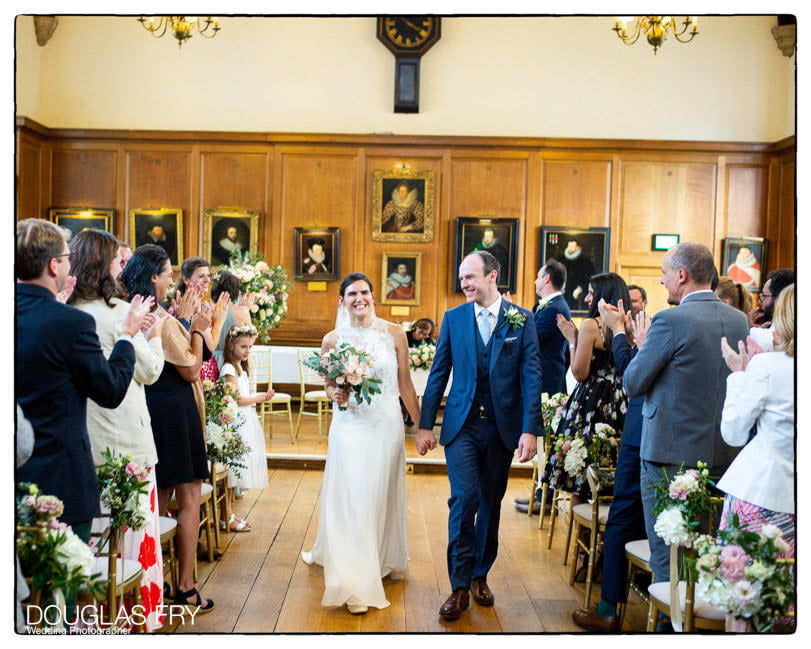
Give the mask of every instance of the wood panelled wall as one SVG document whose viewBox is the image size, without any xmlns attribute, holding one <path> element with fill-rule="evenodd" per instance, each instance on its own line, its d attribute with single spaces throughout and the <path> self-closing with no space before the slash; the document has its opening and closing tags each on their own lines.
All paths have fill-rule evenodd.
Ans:
<svg viewBox="0 0 811 649">
<path fill-rule="evenodd" d="M 17 218 L 43 217 L 51 206 L 110 207 L 116 209 L 116 235 L 127 238 L 130 209 L 162 207 L 183 209 L 184 254 L 191 256 L 202 252 L 202 210 L 227 205 L 260 211 L 260 248 L 267 261 L 293 267 L 293 227 L 340 227 L 342 273 L 364 271 L 376 285 L 380 283 L 382 253 L 421 252 L 423 272 L 421 304 L 394 321 L 426 316 L 440 320 L 443 311 L 462 302 L 461 294 L 453 293 L 455 217 L 483 216 L 519 218 L 518 289 L 513 299 L 530 308 L 535 302 L 533 282 L 539 265 L 539 226 L 611 227 L 610 269 L 647 288 L 652 311 L 665 307 L 664 293 L 659 284 L 661 252 L 651 252 L 651 233 L 679 233 L 682 241 L 701 241 L 713 249 L 720 263 L 723 237 L 763 236 L 769 239 L 768 270 L 795 265 L 795 138 L 770 145 L 763 144 L 513 138 L 108 131 L 49 129 L 22 117 L 17 122 Z M 433 171 L 435 179 L 434 240 L 426 243 L 377 242 L 371 240 L 373 172 L 404 167 Z M 338 282 L 328 283 L 326 292 L 309 292 L 307 283 L 294 281 L 288 321 L 272 337 L 278 344 L 317 343 L 332 326 L 338 295 Z M 390 306 L 377 305 L 378 315 L 391 319 Z"/>
</svg>

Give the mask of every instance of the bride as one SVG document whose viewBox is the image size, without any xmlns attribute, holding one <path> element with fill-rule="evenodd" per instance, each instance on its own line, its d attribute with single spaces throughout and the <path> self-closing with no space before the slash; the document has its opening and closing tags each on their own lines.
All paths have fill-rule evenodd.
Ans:
<svg viewBox="0 0 811 649">
<path fill-rule="evenodd" d="M 410 377 L 406 336 L 401 327 L 375 317 L 372 284 L 362 273 L 351 273 L 342 280 L 336 328 L 325 336 L 322 343 L 322 353 L 343 343 L 368 350 L 374 358 L 373 374 L 382 381 L 382 394 L 372 396 L 371 404 L 358 404 L 353 393 L 327 380 L 326 393 L 335 404 L 347 404 L 346 411 L 334 407 L 322 487 L 317 538 L 311 552 L 301 552 L 306 564 L 318 563 L 324 567 L 325 590 L 322 606 L 346 606 L 351 614 L 365 613 L 369 606 L 384 608 L 388 606 L 381 578 L 406 579 L 408 574 L 404 429 L 398 396 L 402 398 L 414 421 L 418 421 L 420 413 L 415 390 Z"/>
</svg>

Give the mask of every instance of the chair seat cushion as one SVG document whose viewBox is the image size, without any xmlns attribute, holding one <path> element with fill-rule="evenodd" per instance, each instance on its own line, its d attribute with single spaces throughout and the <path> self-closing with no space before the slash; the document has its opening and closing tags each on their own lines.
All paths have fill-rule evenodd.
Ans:
<svg viewBox="0 0 811 649">
<path fill-rule="evenodd" d="M 592 521 L 592 505 L 589 503 L 583 503 L 575 506 L 573 509 L 573 515 L 578 518 L 589 523 Z M 608 516 L 610 505 L 606 504 L 607 505 L 599 505 L 598 510 L 598 522 L 601 524 L 605 524 Z"/>
<path fill-rule="evenodd" d="M 277 392 L 271 399 L 271 403 L 283 403 L 292 401 L 292 396 L 290 394 Z"/>
<path fill-rule="evenodd" d="M 175 518 L 170 517 L 166 516 L 159 516 L 159 522 L 160 538 L 162 543 L 166 540 L 164 536 L 177 529 L 177 522 Z"/>
<path fill-rule="evenodd" d="M 642 561 L 649 562 L 651 553 L 649 543 L 647 539 L 639 539 L 626 543 L 625 548 L 626 554 L 633 556 L 633 557 Z"/>
<path fill-rule="evenodd" d="M 116 583 L 119 585 L 126 584 L 135 578 L 139 578 L 142 572 L 142 568 L 139 562 L 134 560 L 120 559 L 116 559 Z M 95 557 L 91 574 L 100 573 L 102 581 L 108 579 L 108 556 Z"/>
<path fill-rule="evenodd" d="M 304 395 L 305 399 L 310 400 L 327 400 L 326 391 L 322 390 L 316 390 L 312 391 L 307 391 Z"/>
<path fill-rule="evenodd" d="M 725 620 L 726 616 L 725 611 L 716 608 L 710 604 L 696 593 L 694 608 L 694 615 L 701 618 L 713 620 Z M 670 602 L 670 582 L 658 582 L 650 585 L 648 589 L 650 595 L 656 600 L 669 608 Z M 681 610 L 684 611 L 686 596 L 686 582 L 679 582 L 678 586 Z"/>
</svg>

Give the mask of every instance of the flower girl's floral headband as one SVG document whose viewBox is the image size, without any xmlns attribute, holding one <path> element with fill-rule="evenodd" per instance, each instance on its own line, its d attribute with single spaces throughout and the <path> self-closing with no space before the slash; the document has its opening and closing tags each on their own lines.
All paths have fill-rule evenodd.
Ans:
<svg viewBox="0 0 811 649">
<path fill-rule="evenodd" d="M 229 329 L 228 334 L 228 339 L 235 339 L 242 336 L 257 336 L 257 332 L 256 328 L 252 325 L 234 325 Z"/>
</svg>

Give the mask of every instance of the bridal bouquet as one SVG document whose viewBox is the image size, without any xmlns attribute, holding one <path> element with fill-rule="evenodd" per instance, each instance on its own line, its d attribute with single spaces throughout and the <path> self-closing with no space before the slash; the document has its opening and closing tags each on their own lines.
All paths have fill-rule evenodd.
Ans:
<svg viewBox="0 0 811 649">
<path fill-rule="evenodd" d="M 143 529 L 150 511 L 148 470 L 133 461 L 131 457 L 119 454 L 107 447 L 102 453 L 105 462 L 96 468 L 101 500 L 101 502 L 110 509 L 110 526 L 116 528 L 130 527 L 135 530 Z"/>
<path fill-rule="evenodd" d="M 381 393 L 381 380 L 373 376 L 372 369 L 374 365 L 374 359 L 368 351 L 363 349 L 358 349 L 346 343 L 341 343 L 336 347 L 323 353 L 313 352 L 311 356 L 302 360 L 302 364 L 326 378 L 333 380 L 340 388 L 349 388 L 358 406 L 363 403 L 371 404 L 372 395 Z M 339 404 L 339 410 L 347 410 L 347 405 Z"/>
<path fill-rule="evenodd" d="M 98 573 L 93 574 L 94 555 L 89 547 L 73 532 L 71 527 L 57 520 L 63 513 L 63 502 L 54 496 L 42 494 L 38 486 L 30 483 L 20 483 L 17 488 L 16 507 L 16 523 L 18 527 L 16 550 L 23 576 L 31 580 L 32 590 L 41 593 L 40 605 L 44 606 L 48 601 L 58 601 L 57 593 L 65 594 L 85 589 L 97 595 L 104 594 L 104 584 Z"/>
<path fill-rule="evenodd" d="M 430 344 L 423 340 L 417 347 L 413 347 L 408 349 L 409 357 L 409 366 L 411 370 L 427 370 L 431 367 L 436 350 L 435 346 Z"/>
<path fill-rule="evenodd" d="M 247 253 L 234 253 L 229 260 L 229 266 L 224 268 L 236 275 L 240 282 L 240 293 L 244 295 L 251 293 L 257 297 L 251 308 L 251 322 L 256 327 L 260 339 L 267 340 L 271 330 L 281 326 L 281 321 L 287 317 L 288 308 L 287 304 L 288 294 L 291 286 L 287 279 L 289 273 L 280 265 L 270 266 L 258 255 L 253 256 Z"/>
<path fill-rule="evenodd" d="M 779 527 L 765 524 L 759 532 L 750 531 L 740 523 L 737 514 L 731 514 L 729 528 L 719 531 L 717 541 L 706 535 L 699 536 L 694 543 L 698 556 L 696 561 L 697 579 L 696 588 L 698 594 L 714 606 L 726 611 L 732 616 L 749 620 L 757 632 L 765 632 L 789 613 L 794 606 L 794 583 L 791 564 L 780 560 L 781 555 L 786 555 L 790 550 Z"/>
<path fill-rule="evenodd" d="M 241 476 L 241 470 L 246 468 L 245 457 L 251 450 L 237 431 L 245 418 L 239 411 L 235 388 L 222 377 L 216 381 L 203 381 L 206 418 L 206 443 L 208 456 L 211 461 L 228 466 L 237 476 Z"/>
</svg>

